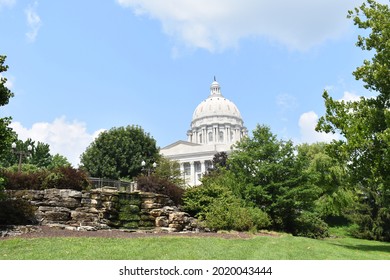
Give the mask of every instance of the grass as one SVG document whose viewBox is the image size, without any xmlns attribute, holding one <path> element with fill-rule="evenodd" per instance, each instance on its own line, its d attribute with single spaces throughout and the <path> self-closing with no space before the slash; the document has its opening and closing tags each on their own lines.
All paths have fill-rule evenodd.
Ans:
<svg viewBox="0 0 390 280">
<path fill-rule="evenodd" d="M 34 239 L 16 238 L 0 240 L 0 259 L 7 260 L 256 260 L 260 259 L 265 260 L 390 260 L 390 243 L 356 239 L 344 235 L 342 230 L 334 229 L 333 234 L 341 235 L 340 237 L 317 240 L 293 236 L 285 234 L 277 236 L 259 236 L 248 239 L 226 239 L 211 237 L 152 237 L 124 239 L 106 238 L 90 238 L 86 237 L 72 238 L 38 238 Z"/>
</svg>

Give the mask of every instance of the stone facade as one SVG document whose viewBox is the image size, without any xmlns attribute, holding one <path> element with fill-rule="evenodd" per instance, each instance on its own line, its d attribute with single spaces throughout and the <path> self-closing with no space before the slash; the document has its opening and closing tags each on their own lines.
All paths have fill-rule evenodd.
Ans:
<svg viewBox="0 0 390 280">
<path fill-rule="evenodd" d="M 115 188 L 107 187 L 86 191 L 78 191 L 67 189 L 55 189 L 12 191 L 8 192 L 11 197 L 28 200 L 35 209 L 35 217 L 38 223 L 42 225 L 57 225 L 64 228 L 78 230 L 93 230 L 113 228 L 122 228 L 132 230 L 152 229 L 158 231 L 174 232 L 181 231 L 199 231 L 199 225 L 198 221 L 191 217 L 186 213 L 179 210 L 166 195 L 144 192 L 119 192 Z"/>
</svg>

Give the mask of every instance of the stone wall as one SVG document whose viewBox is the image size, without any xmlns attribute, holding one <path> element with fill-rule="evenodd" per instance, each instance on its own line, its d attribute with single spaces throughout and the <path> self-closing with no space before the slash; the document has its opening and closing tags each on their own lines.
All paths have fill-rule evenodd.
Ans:
<svg viewBox="0 0 390 280">
<path fill-rule="evenodd" d="M 166 231 L 170 232 L 199 230 L 199 225 L 196 219 L 192 218 L 186 213 L 179 210 L 167 196 L 159 194 L 143 192 L 134 192 L 130 193 L 117 191 L 115 188 L 107 187 L 86 191 L 78 191 L 67 189 L 58 189 L 9 191 L 11 197 L 24 199 L 30 202 L 35 209 L 35 214 L 37 222 L 42 225 L 57 225 L 68 229 L 87 230 L 93 230 L 113 228 L 123 228 L 132 230 L 147 229 L 153 229 L 159 231 Z"/>
</svg>

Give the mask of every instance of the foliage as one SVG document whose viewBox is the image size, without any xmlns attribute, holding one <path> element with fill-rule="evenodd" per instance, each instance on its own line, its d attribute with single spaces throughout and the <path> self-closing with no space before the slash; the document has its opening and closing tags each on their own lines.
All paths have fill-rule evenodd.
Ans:
<svg viewBox="0 0 390 280">
<path fill-rule="evenodd" d="M 67 159 L 67 158 L 59 154 L 54 154 L 56 155 L 52 156 L 52 159 L 50 163 L 47 168 L 50 169 L 52 169 L 62 167 L 71 167 L 71 165 Z"/>
<path fill-rule="evenodd" d="M 141 162 L 144 160 L 148 166 L 159 158 L 158 149 L 156 145 L 156 141 L 139 126 L 126 126 L 128 127 L 111 128 L 110 130 L 103 132 L 95 139 L 81 156 L 81 163 L 85 169 L 89 172 L 92 177 L 97 177 L 115 179 L 125 178 L 130 179 L 140 174 L 142 169 Z"/>
<path fill-rule="evenodd" d="M 301 163 L 295 155 L 296 151 L 291 141 L 278 140 L 275 135 L 271 132 L 269 127 L 258 125 L 253 132 L 253 137 L 244 139 L 236 145 L 236 149 L 230 156 L 228 163 L 230 167 L 231 172 L 237 177 L 237 181 L 246 182 L 242 184 L 235 191 L 240 197 L 253 205 L 263 210 L 270 216 L 272 223 L 272 228 L 276 230 L 283 230 L 289 232 L 294 232 L 294 221 L 302 211 L 314 211 L 314 201 L 318 198 L 320 192 L 318 188 L 310 183 L 306 174 L 303 173 Z"/>
<path fill-rule="evenodd" d="M 233 190 L 237 187 L 239 183 L 231 173 L 221 167 L 220 166 L 218 174 L 217 172 L 203 178 L 201 186 L 196 186 L 186 190 L 184 197 L 184 210 L 202 220 L 205 220 L 206 226 L 214 230 L 237 230 L 242 231 L 263 229 L 270 225 L 268 215 L 258 208 L 247 205 L 246 201 L 236 196 Z"/>
<path fill-rule="evenodd" d="M 0 200 L 0 225 L 19 225 L 32 224 L 36 223 L 35 217 L 34 208 L 28 201 L 21 199 L 7 199 L 3 200 Z"/>
<path fill-rule="evenodd" d="M 160 177 L 153 174 L 149 176 L 140 175 L 137 179 L 137 189 L 146 192 L 150 192 L 167 195 L 176 205 L 182 205 L 182 198 L 184 191 L 184 189 L 176 185 L 171 181 L 165 178 Z"/>
<path fill-rule="evenodd" d="M 183 197 L 185 211 L 194 216 L 204 220 L 208 212 L 210 212 L 212 207 L 214 203 L 218 202 L 226 204 L 231 204 L 237 201 L 237 199 L 231 190 L 225 184 L 221 184 L 221 181 L 215 182 L 216 178 L 210 178 L 206 181 L 204 181 L 202 185 L 193 187 L 187 189 Z M 218 179 L 223 180 L 224 176 L 218 176 Z"/>
<path fill-rule="evenodd" d="M 184 187 L 185 183 L 181 174 L 180 170 L 180 166 L 179 162 L 171 160 L 165 157 L 160 157 L 157 163 L 157 166 L 154 171 L 154 175 L 160 178 L 167 180 L 180 187 Z"/>
<path fill-rule="evenodd" d="M 314 237 L 323 237 L 326 233 L 324 224 L 316 210 L 316 203 L 323 196 L 333 194 L 338 188 L 332 185 L 334 189 L 326 187 L 329 182 L 336 184 L 330 178 L 325 179 L 322 170 L 316 170 L 313 166 L 319 168 L 321 161 L 312 159 L 319 153 L 307 148 L 301 148 L 301 155 L 297 151 L 291 141 L 278 140 L 269 127 L 258 125 L 253 132 L 253 137 L 244 139 L 235 146 L 226 163 L 226 168 L 219 167 L 218 172 L 212 172 L 203 178 L 201 186 L 187 190 L 184 199 L 186 211 L 204 219 L 212 228 L 223 229 L 235 229 L 262 228 L 266 226 L 270 229 L 277 230 Z M 259 217 L 259 223 L 255 222 L 255 217 Z"/>
<path fill-rule="evenodd" d="M 5 180 L 0 174 L 0 201 L 4 200 L 6 196 L 5 193 Z"/>
<path fill-rule="evenodd" d="M 311 212 L 307 212 L 305 211 L 300 214 L 295 221 L 294 231 L 293 234 L 297 236 L 303 236 L 311 238 L 324 238 L 329 236 L 329 228 L 327 223 L 326 223 L 315 214 Z"/>
<path fill-rule="evenodd" d="M 234 203 L 229 203 L 223 200 L 216 200 L 213 204 L 209 205 L 208 211 L 205 214 L 206 226 L 213 230 L 226 230 L 249 231 L 256 231 L 262 229 L 267 228 L 270 224 L 269 218 L 267 214 L 258 208 L 250 207 L 245 207 L 240 204 L 240 200 L 237 199 L 232 202 Z"/>
<path fill-rule="evenodd" d="M 2 167 L 19 166 L 20 154 L 18 153 L 22 153 L 22 166 L 28 164 L 36 166 L 38 168 L 53 168 L 61 166 L 70 166 L 70 164 L 66 158 L 58 154 L 53 157 L 50 153 L 50 146 L 42 142 L 36 142 L 29 138 L 26 141 L 18 140 L 16 134 L 13 141 L 16 145 L 15 150 L 11 150 L 11 144 L 9 147 L 4 153 L 3 158 L 1 163 Z M 28 146 L 31 146 L 31 151 L 28 150 Z"/>
<path fill-rule="evenodd" d="M 355 203 L 356 197 L 356 190 L 349 185 L 348 180 L 348 175 L 346 171 L 346 164 L 331 156 L 332 152 L 331 150 L 332 146 L 325 143 L 316 143 L 312 144 L 302 144 L 297 147 L 298 153 L 297 159 L 300 163 L 303 172 L 311 185 L 319 189 L 319 197 L 315 203 L 315 210 L 322 218 L 326 219 L 329 217 L 345 217 L 349 212 Z"/>
<path fill-rule="evenodd" d="M 5 188 L 8 190 L 21 190 L 26 189 L 37 190 L 50 188 L 65 189 L 70 189 L 81 190 L 86 189 L 89 185 L 88 179 L 86 174 L 84 171 L 70 167 L 66 167 L 62 166 L 52 170 L 42 169 L 37 169 L 31 172 L 18 172 L 2 169 L 1 174 L 5 179 Z"/>
<path fill-rule="evenodd" d="M 357 188 L 361 205 L 353 216 L 358 224 L 360 233 L 371 238 L 390 241 L 390 108 L 390 70 L 389 66 L 390 56 L 390 10 L 388 5 L 383 5 L 371 0 L 367 0 L 367 2 L 349 12 L 349 16 L 360 29 L 369 29 L 370 32 L 367 37 L 359 36 L 357 46 L 370 52 L 373 56 L 371 60 L 365 60 L 362 66 L 358 67 L 354 73 L 355 78 L 364 82 L 365 88 L 376 93 L 376 97 L 367 98 L 361 97 L 359 101 L 336 101 L 325 91 L 323 95 L 325 101 L 326 115 L 321 117 L 317 126 L 317 130 L 329 133 L 339 132 L 345 139 L 334 143 L 334 156 L 345 162 L 349 176 L 349 183 Z"/>
<path fill-rule="evenodd" d="M 11 117 L 4 117 L 0 119 L 0 162 L 1 162 L 4 154 L 9 148 L 12 142 L 14 134 L 11 128 L 8 127 L 11 122 Z M 5 84 L 7 80 L 1 73 L 6 72 L 9 66 L 3 64 L 5 63 L 6 56 L 0 55 L 0 107 L 8 104 L 11 97 L 13 97 L 13 93 L 7 88 Z"/>
<path fill-rule="evenodd" d="M 72 189 L 80 191 L 88 188 L 89 184 L 87 175 L 84 171 L 80 169 L 76 169 L 71 167 L 62 166 L 49 171 L 51 172 L 47 175 L 42 183 L 42 188 L 46 189 L 50 188 L 65 189 Z"/>
</svg>

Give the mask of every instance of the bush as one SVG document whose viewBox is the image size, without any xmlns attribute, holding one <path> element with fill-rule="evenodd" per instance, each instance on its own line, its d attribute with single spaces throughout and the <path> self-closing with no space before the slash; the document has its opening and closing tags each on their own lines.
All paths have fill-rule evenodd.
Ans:
<svg viewBox="0 0 390 280">
<path fill-rule="evenodd" d="M 86 189 L 89 185 L 88 179 L 86 174 L 84 171 L 76 169 L 69 167 L 64 166 L 49 171 L 45 169 L 40 169 L 33 172 L 15 172 L 7 170 L 3 170 L 0 175 L 4 176 L 5 182 L 5 189 L 10 190 L 25 190 L 23 189 L 38 190 L 51 188 L 64 189 L 68 189 L 81 190 Z"/>
<path fill-rule="evenodd" d="M 240 205 L 238 200 L 234 203 L 227 203 L 223 201 L 216 201 L 209 209 L 205 216 L 206 226 L 213 230 L 226 230 L 249 231 L 255 231 L 266 228 L 270 225 L 270 221 L 268 215 L 259 208 L 244 207 Z"/>
<path fill-rule="evenodd" d="M 223 185 L 211 183 L 206 183 L 206 184 L 196 187 L 187 190 L 184 196 L 184 210 L 202 220 L 205 220 L 206 226 L 213 230 L 232 230 L 243 231 L 263 229 L 270 225 L 270 221 L 268 215 L 258 208 L 248 207 L 244 206 L 244 201 L 236 197 L 231 190 Z"/>
<path fill-rule="evenodd" d="M 17 225 L 34 224 L 36 223 L 34 211 L 34 207 L 28 202 L 22 199 L 7 199 L 0 201 L 0 225 Z"/>
<path fill-rule="evenodd" d="M 177 205 L 182 205 L 183 201 L 182 198 L 184 193 L 184 189 L 176 185 L 170 181 L 166 179 L 158 177 L 154 175 L 149 176 L 139 176 L 137 179 L 137 186 L 138 190 L 146 192 L 151 192 L 166 195 Z"/>
<path fill-rule="evenodd" d="M 4 200 L 6 195 L 5 194 L 5 179 L 1 177 L 0 178 L 0 201 Z"/>
<path fill-rule="evenodd" d="M 54 169 L 46 176 L 42 183 L 42 188 L 46 189 L 50 188 L 65 189 L 72 189 L 80 191 L 87 188 L 89 185 L 88 178 L 85 172 L 81 170 L 66 166 L 62 166 Z"/>
<path fill-rule="evenodd" d="M 329 228 L 327 224 L 315 214 L 310 212 L 303 212 L 302 214 L 297 217 L 294 223 L 294 229 L 293 234 L 297 236 L 302 236 L 312 238 L 324 238 L 329 236 Z"/>
<path fill-rule="evenodd" d="M 42 182 L 47 175 L 47 172 L 43 170 L 38 171 L 30 173 L 22 172 L 16 172 L 5 170 L 2 175 L 4 176 L 5 180 L 5 188 L 8 190 L 24 190 L 22 189 L 38 190 L 42 188 Z"/>
<path fill-rule="evenodd" d="M 206 184 L 194 187 L 187 189 L 183 196 L 184 206 L 184 210 L 193 216 L 201 219 L 205 219 L 206 213 L 208 213 L 213 205 L 217 201 L 223 202 L 227 204 L 233 203 L 236 199 L 233 193 L 227 188 L 218 184 Z"/>
</svg>

